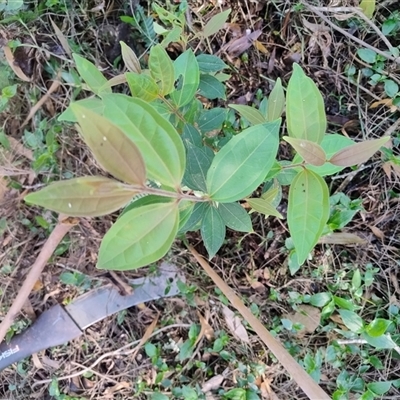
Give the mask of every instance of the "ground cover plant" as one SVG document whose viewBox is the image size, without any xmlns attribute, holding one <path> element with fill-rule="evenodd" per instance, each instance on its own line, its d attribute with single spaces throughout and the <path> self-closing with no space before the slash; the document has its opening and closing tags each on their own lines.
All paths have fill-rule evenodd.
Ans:
<svg viewBox="0 0 400 400">
<path fill-rule="evenodd" d="M 238 62 L 212 54 L 210 43 L 241 8 L 232 3 L 232 9 L 214 9 L 194 38 L 188 29 L 187 4 L 172 6 L 153 5 L 152 12 L 139 7 L 121 19 L 142 37 L 147 60 L 139 59 L 125 38 L 115 44 L 122 49 L 120 58 L 130 72 L 104 76 L 76 45 L 68 58 L 70 65 L 60 76 L 75 88 L 72 104 L 60 115 L 55 115 L 51 123 L 34 121 L 36 130 L 23 132 L 25 142 L 33 151 L 33 167 L 37 173 L 43 172 L 45 187 L 24 197 L 27 201 L 71 216 L 102 216 L 124 207 L 122 214 L 105 219 L 104 236 L 97 261 L 99 268 L 123 270 L 142 267 L 165 257 L 185 260 L 185 243 L 202 239 L 205 247 L 204 255 L 221 265 L 230 265 L 241 286 L 248 286 L 252 292 L 244 297 L 252 312 L 265 323 L 313 378 L 335 398 L 377 398 L 386 393 L 395 393 L 399 384 L 391 362 L 384 365 L 383 358 L 397 348 L 397 306 L 394 298 L 390 298 L 389 308 L 382 308 L 383 301 L 394 289 L 375 291 L 383 272 L 391 274 L 386 258 L 398 263 L 396 228 L 386 236 L 391 241 L 380 248 L 379 262 L 368 260 L 369 251 L 359 258 L 354 242 L 371 243 L 359 236 L 366 210 L 373 205 L 372 194 L 366 199 L 360 189 L 344 192 L 352 176 L 358 174 L 359 188 L 369 188 L 362 164 L 391 181 L 398 168 L 396 115 L 385 117 L 374 129 L 374 135 L 365 134 L 355 140 L 348 137 L 352 128 L 346 119 L 343 133 L 328 127 L 330 103 L 334 103 L 340 115 L 347 100 L 327 95 L 317 74 L 312 81 L 300 64 L 291 62 L 282 78 L 270 79 L 272 89 L 268 95 L 257 93 L 246 105 L 226 93 L 233 81 L 240 85 L 236 69 L 251 64 L 244 54 Z M 167 342 L 151 340 L 144 350 L 157 376 L 155 382 L 135 380 L 135 394 L 157 398 L 201 398 L 205 391 L 192 383 L 203 380 L 190 376 L 196 367 L 206 375 L 216 374 L 208 362 L 195 358 L 206 327 L 215 322 L 200 320 L 200 325 L 190 329 L 186 340 L 178 345 L 179 356 L 165 364 L 161 355 L 169 353 Z M 265 383 L 273 361 L 263 364 L 256 353 L 251 355 L 252 363 L 243 362 L 248 356 L 245 350 L 234 349 L 226 332 L 217 329 L 209 339 L 214 346 L 203 351 L 238 372 L 237 379 L 221 377 L 229 386 L 212 389 L 226 398 L 272 396 Z M 60 126 L 70 126 L 64 122 L 78 122 L 80 133 L 92 152 L 90 174 L 60 168 L 55 160 L 60 147 Z M 33 234 L 48 235 L 55 222 L 37 208 L 35 216 L 23 224 Z M 211 297 L 226 305 L 226 298 L 218 291 L 208 293 L 190 286 L 183 288 L 188 304 L 194 305 L 193 291 L 197 291 L 206 303 Z M 89 288 L 87 273 L 63 271 L 60 283 Z M 389 102 L 371 93 L 382 106 L 396 107 L 396 90 L 391 82 L 375 80 L 393 101 Z M 330 338 L 317 350 L 304 348 L 304 334 L 316 343 L 316 331 Z M 377 225 L 386 219 L 375 218 L 365 226 L 385 243 L 385 234 Z M 342 22 L 368 31 L 369 25 L 356 13 Z M 17 89 L 8 83 L 3 95 L 5 108 L 11 106 Z M 391 204 L 398 197 L 396 186 L 377 196 Z M 289 382 L 282 372 L 272 383 L 274 391 L 281 391 Z M 264 312 L 263 297 L 271 307 L 278 305 L 289 310 L 287 314 Z M 287 282 L 276 285 L 280 261 L 285 261 Z M 51 396 L 61 398 L 58 381 L 53 379 L 49 391 Z M 321 12 L 300 4 L 289 11 L 300 16 L 308 9 Z M 246 40 L 262 55 L 264 46 L 256 39 Z M 346 82 L 362 87 L 348 67 Z M 20 183 L 9 174 L 7 184 L 21 191 Z M 24 326 L 23 320 L 10 328 L 9 337 Z M 71 252 L 71 244 L 63 243 L 57 253 Z M 307 56 L 310 64 L 317 53 L 310 48 Z M 2 146 L 11 148 L 8 137 L 3 134 Z M 6 276 L 14 272 L 11 265 L 1 271 Z M 384 145 L 381 160 L 373 155 Z M 172 53 L 174 43 L 179 43 L 178 55 Z M 100 239 L 98 235 L 93 256 L 95 260 Z M 153 134 L 157 147 L 143 132 Z M 321 48 L 321 60 L 331 57 Z M 185 384 L 178 385 L 176 376 L 184 377 Z M 18 18 L 29 18 L 29 8 Z M 96 382 L 92 371 L 85 379 Z M 25 376 L 22 362 L 17 374 Z M 10 391 L 17 393 L 22 386 L 15 385 Z M 384 70 L 384 66 L 373 65 L 372 70 Z M 276 5 L 275 24 L 281 9 Z M 389 212 L 395 219 L 397 205 Z M 309 326 L 311 319 L 318 322 L 314 328 Z M 310 318 L 296 321 L 303 313 Z M 349 175 L 342 170 L 354 166 Z M 104 170 L 117 179 L 106 178 Z M 384 21 L 395 19 L 392 12 Z M 366 1 L 361 8 L 367 16 Z M 7 18 L 16 18 L 11 9 Z M 201 7 L 197 18 L 205 15 Z M 95 171 L 96 163 L 104 169 Z M 227 51 L 237 57 L 234 49 Z M 383 369 L 385 378 L 378 376 Z"/>
</svg>

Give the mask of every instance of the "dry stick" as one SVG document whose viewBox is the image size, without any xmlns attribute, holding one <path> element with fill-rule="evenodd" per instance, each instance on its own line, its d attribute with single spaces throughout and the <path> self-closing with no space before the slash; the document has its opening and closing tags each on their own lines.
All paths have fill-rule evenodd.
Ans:
<svg viewBox="0 0 400 400">
<path fill-rule="evenodd" d="M 228 299 L 232 305 L 237 309 L 275 356 L 299 386 L 307 395 L 311 400 L 330 400 L 330 398 L 325 392 L 307 373 L 288 352 L 271 334 L 255 316 L 251 312 L 234 292 L 218 275 L 211 267 L 208 263 L 191 245 L 187 245 L 190 251 L 197 261 L 218 287 Z"/>
<path fill-rule="evenodd" d="M 43 246 L 37 258 L 31 268 L 17 296 L 7 314 L 0 324 L 0 343 L 2 342 L 8 330 L 12 324 L 15 318 L 21 310 L 39 277 L 45 265 L 63 238 L 72 227 L 76 225 L 76 220 L 72 219 L 65 219 L 65 215 L 63 220 L 60 216 L 58 223 Z"/>
<path fill-rule="evenodd" d="M 346 36 L 350 39 L 367 48 L 374 51 L 376 53 L 381 55 L 387 59 L 395 62 L 400 65 L 400 57 L 396 57 L 381 50 L 380 50 L 373 46 L 354 36 L 349 33 L 345 30 L 339 27 L 335 24 L 320 11 L 315 7 L 309 4 L 303 0 L 301 3 L 309 10 L 317 15 L 322 19 L 329 25 L 334 29 L 339 32 Z"/>
</svg>

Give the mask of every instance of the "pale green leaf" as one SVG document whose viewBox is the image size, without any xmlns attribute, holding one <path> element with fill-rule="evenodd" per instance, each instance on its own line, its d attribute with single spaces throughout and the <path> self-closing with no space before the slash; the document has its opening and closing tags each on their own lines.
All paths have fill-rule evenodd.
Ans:
<svg viewBox="0 0 400 400">
<path fill-rule="evenodd" d="M 376 5 L 376 0 L 362 0 L 359 6 L 362 10 L 366 17 L 370 19 L 372 18 L 375 11 Z"/>
<path fill-rule="evenodd" d="M 237 111 L 241 116 L 245 118 L 253 125 L 261 124 L 266 122 L 266 118 L 263 116 L 261 112 L 253 107 L 247 106 L 248 105 L 229 104 L 229 107 Z"/>
<path fill-rule="evenodd" d="M 178 234 L 187 223 L 191 216 L 193 212 L 194 206 L 195 204 L 191 201 L 181 201 L 179 204 L 179 223 Z"/>
<path fill-rule="evenodd" d="M 130 98 L 126 96 L 118 94 L 104 96 L 105 116 L 111 120 L 134 142 L 139 149 L 145 161 L 147 171 L 149 178 L 171 187 L 180 187 L 185 168 L 185 150 L 181 139 L 173 125 L 164 118 L 158 114 L 152 106 L 139 99 Z"/>
<path fill-rule="evenodd" d="M 76 103 L 70 105 L 76 117 L 81 129 L 81 134 L 98 162 L 105 170 L 124 182 L 144 186 L 146 181 L 146 168 L 140 151 L 133 141 L 118 127 L 104 117 L 99 115 L 92 111 L 87 109 Z"/>
<path fill-rule="evenodd" d="M 203 218 L 201 228 L 201 235 L 209 256 L 209 259 L 213 258 L 218 251 L 222 245 L 225 237 L 226 231 L 225 225 L 221 216 L 216 208 L 210 205 Z"/>
<path fill-rule="evenodd" d="M 145 74 L 139 74 L 128 72 L 125 75 L 125 76 L 131 92 L 132 96 L 143 100 L 147 102 L 150 102 L 154 100 L 158 97 L 160 89 L 156 82 L 152 77 Z"/>
<path fill-rule="evenodd" d="M 286 113 L 288 133 L 290 137 L 305 139 L 320 144 L 322 141 L 326 130 L 327 124 L 324 106 L 324 102 L 322 96 L 314 82 L 310 78 L 306 76 L 301 67 L 297 64 L 293 64 L 293 73 L 289 81 L 286 98 Z"/>
<path fill-rule="evenodd" d="M 242 232 L 251 232 L 253 231 L 251 219 L 250 217 L 243 207 L 238 203 L 222 203 L 218 205 L 218 210 L 226 226 L 234 230 Z"/>
<path fill-rule="evenodd" d="M 355 333 L 359 333 L 363 332 L 364 328 L 364 323 L 361 317 L 359 316 L 354 312 L 349 310 L 344 310 L 342 309 L 338 311 L 340 315 L 344 324 L 350 331 Z"/>
<path fill-rule="evenodd" d="M 105 215 L 113 212 L 119 209 L 129 202 L 138 192 L 117 181 L 99 176 L 92 176 L 90 177 L 82 177 L 53 183 L 37 192 L 25 196 L 24 200 L 28 203 L 38 205 L 57 212 L 71 216 L 82 217 L 93 217 Z"/>
<path fill-rule="evenodd" d="M 267 216 L 274 216 L 279 218 L 283 218 L 283 217 L 276 209 L 271 203 L 270 201 L 263 198 L 251 198 L 247 199 L 248 204 L 252 207 L 252 209 Z"/>
<path fill-rule="evenodd" d="M 192 50 L 189 49 L 180 55 L 174 62 L 175 80 L 177 83 L 177 89 L 169 95 L 177 107 L 181 107 L 189 103 L 195 95 L 199 85 L 200 77 L 199 66 Z"/>
<path fill-rule="evenodd" d="M 103 94 L 110 93 L 112 92 L 111 88 L 107 87 L 106 88 L 107 80 L 104 76 L 94 64 L 82 57 L 76 54 L 72 54 L 79 74 L 94 94 L 101 96 Z"/>
<path fill-rule="evenodd" d="M 365 162 L 387 142 L 390 138 L 390 136 L 385 136 L 379 139 L 370 140 L 354 144 L 339 151 L 330 158 L 329 162 L 334 165 L 344 167 L 348 167 L 359 164 Z"/>
<path fill-rule="evenodd" d="M 280 77 L 278 78 L 273 89 L 270 94 L 268 99 L 267 120 L 269 121 L 273 121 L 281 117 L 285 106 L 285 97 Z"/>
<path fill-rule="evenodd" d="M 86 109 L 92 110 L 98 114 L 102 115 L 104 110 L 104 105 L 101 99 L 93 97 L 92 98 L 88 98 L 80 100 L 70 104 L 64 112 L 58 117 L 57 121 L 77 122 L 76 117 L 71 108 L 71 104 L 78 104 Z"/>
<path fill-rule="evenodd" d="M 177 233 L 179 222 L 179 208 L 176 202 L 164 203 L 152 204 L 137 208 L 131 210 L 118 219 L 104 237 L 100 247 L 98 259 L 97 268 L 101 269 L 116 270 L 127 270 L 136 269 L 154 262 L 158 260 L 164 256 L 170 248 Z"/>
<path fill-rule="evenodd" d="M 241 199 L 249 195 L 262 183 L 273 164 L 277 153 L 278 145 L 278 136 L 280 124 L 280 120 L 251 127 L 243 131 L 234 137 L 217 153 L 207 174 L 207 183 L 208 193 L 211 199 L 223 203 L 230 203 Z"/>
<path fill-rule="evenodd" d="M 218 72 L 229 67 L 226 64 L 218 57 L 214 55 L 206 54 L 201 54 L 196 57 L 196 59 L 197 59 L 200 71 L 204 73 L 213 73 Z"/>
<path fill-rule="evenodd" d="M 324 151 L 328 160 L 331 157 L 337 152 L 342 149 L 355 143 L 350 139 L 345 136 L 338 134 L 325 134 L 321 144 L 320 144 Z M 321 176 L 331 175 L 341 171 L 344 167 L 335 166 L 328 162 L 327 162 L 322 166 L 318 167 L 309 165 L 307 168 L 317 173 Z M 303 160 L 298 153 L 296 154 L 293 160 L 292 164 L 300 164 Z M 300 168 L 297 170 L 300 171 Z"/>
<path fill-rule="evenodd" d="M 321 166 L 325 164 L 326 160 L 326 155 L 323 149 L 319 144 L 303 139 L 292 138 L 284 135 L 283 139 L 290 144 L 305 161 L 310 164 L 316 166 Z"/>
<path fill-rule="evenodd" d="M 380 396 L 384 395 L 386 393 L 390 390 L 392 383 L 391 381 L 381 381 L 379 382 L 372 382 L 367 384 L 367 386 L 368 390 L 375 394 L 375 395 Z"/>
<path fill-rule="evenodd" d="M 277 196 L 279 192 L 279 187 L 273 187 L 261 195 L 261 198 L 265 200 L 271 204 L 273 204 L 273 203 Z"/>
<path fill-rule="evenodd" d="M 150 70 L 151 75 L 155 80 L 160 88 L 161 94 L 164 96 L 168 94 L 174 90 L 174 83 L 175 79 L 174 74 L 174 66 L 170 58 L 164 48 L 160 44 L 152 47 L 150 51 L 149 62 L 148 66 Z"/>
<path fill-rule="evenodd" d="M 322 233 L 329 216 L 330 211 L 329 198 L 329 191 L 326 182 L 317 174 L 309 170 L 304 170 L 296 176 L 291 185 L 289 191 L 288 212 L 287 216 L 288 220 L 289 230 L 297 253 L 299 265 L 303 264 L 310 252 L 318 241 Z"/>
<path fill-rule="evenodd" d="M 122 41 L 120 41 L 121 51 L 122 58 L 126 67 L 127 67 L 128 71 L 139 74 L 142 72 L 141 69 L 140 62 L 133 50 Z"/>
<path fill-rule="evenodd" d="M 365 332 L 361 333 L 361 337 L 367 341 L 367 343 L 374 347 L 378 349 L 393 349 L 397 347 L 399 346 L 394 342 L 389 333 L 377 337 L 373 337 L 369 335 Z"/>
<path fill-rule="evenodd" d="M 204 28 L 202 34 L 203 37 L 208 37 L 215 34 L 216 33 L 223 28 L 228 18 L 231 11 L 230 7 L 229 9 L 226 10 L 213 16 L 207 23 Z"/>
</svg>

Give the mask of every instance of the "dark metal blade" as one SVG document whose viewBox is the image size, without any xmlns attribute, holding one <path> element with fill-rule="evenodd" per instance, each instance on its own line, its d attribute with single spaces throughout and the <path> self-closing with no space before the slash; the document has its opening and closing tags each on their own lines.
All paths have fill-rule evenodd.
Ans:
<svg viewBox="0 0 400 400">
<path fill-rule="evenodd" d="M 113 286 L 106 286 L 91 291 L 81 296 L 64 308 L 79 327 L 83 330 L 89 326 L 113 314 L 138 304 L 165 297 L 177 295 L 179 291 L 177 284 L 178 280 L 184 281 L 184 278 L 175 265 L 164 263 L 161 266 L 157 275 L 129 281 L 134 287 L 132 295 L 121 295 Z"/>
</svg>

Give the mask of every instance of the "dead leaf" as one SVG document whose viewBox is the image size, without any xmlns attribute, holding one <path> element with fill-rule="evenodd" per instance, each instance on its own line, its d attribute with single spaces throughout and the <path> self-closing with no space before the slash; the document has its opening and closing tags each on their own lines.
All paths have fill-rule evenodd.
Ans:
<svg viewBox="0 0 400 400">
<path fill-rule="evenodd" d="M 263 31 L 257 30 L 249 34 L 233 40 L 229 41 L 221 50 L 227 52 L 230 56 L 234 57 L 238 57 L 253 45 L 254 41 L 256 41 Z"/>
<path fill-rule="evenodd" d="M 213 377 L 207 381 L 202 385 L 201 389 L 203 393 L 210 392 L 210 391 L 219 389 L 221 386 L 221 385 L 225 378 L 222 374 L 221 374 Z"/>
<path fill-rule="evenodd" d="M 323 236 L 319 239 L 318 243 L 323 244 L 338 244 L 342 245 L 353 244 L 365 244 L 366 240 L 361 238 L 358 236 L 354 234 L 345 232 L 336 232 Z"/>
<path fill-rule="evenodd" d="M 203 317 L 200 312 L 197 312 L 200 322 L 201 326 L 201 330 L 198 336 L 194 345 L 195 348 L 196 346 L 203 336 L 205 336 L 207 340 L 211 341 L 214 337 L 214 332 L 213 328 L 209 325 L 208 321 L 209 317 L 210 316 L 206 315 L 207 319 Z"/>
<path fill-rule="evenodd" d="M 36 354 L 38 353 L 34 353 L 33 355 L 32 353 L 32 359 L 34 366 L 38 369 L 44 369 L 44 367 L 40 360 L 39 359 L 38 355 Z"/>
<path fill-rule="evenodd" d="M 3 47 L 4 54 L 8 63 L 10 67 L 17 76 L 22 80 L 26 82 L 31 82 L 31 80 L 22 70 L 18 65 L 16 65 L 13 53 L 10 47 L 6 46 Z"/>
<path fill-rule="evenodd" d="M 294 324 L 299 323 L 305 327 L 296 333 L 300 336 L 306 333 L 312 333 L 316 330 L 320 323 L 321 316 L 321 312 L 318 308 L 308 305 L 303 304 L 298 307 L 298 311 L 293 314 L 285 315 L 284 318 L 288 319 Z"/>
<path fill-rule="evenodd" d="M 255 48 L 262 53 L 268 55 L 269 53 L 269 52 L 265 46 L 260 42 L 257 40 L 255 40 L 254 43 Z"/>
<path fill-rule="evenodd" d="M 146 330 L 138 345 L 136 346 L 135 350 L 132 354 L 132 355 L 133 360 L 136 356 L 141 347 L 144 345 L 151 336 L 157 324 L 158 320 L 158 315 L 149 326 Z"/>
<path fill-rule="evenodd" d="M 51 359 L 48 357 L 44 355 L 42 358 L 42 364 L 49 367 L 54 370 L 59 369 L 61 364 L 58 361 Z"/>
<path fill-rule="evenodd" d="M 246 343 L 250 343 L 249 339 L 248 334 L 239 317 L 235 316 L 235 313 L 229 309 L 229 308 L 224 305 L 223 304 L 222 309 L 224 315 L 225 321 L 232 334 L 238 339 Z"/>
<path fill-rule="evenodd" d="M 382 105 L 388 107 L 392 113 L 393 113 L 399 110 L 399 107 L 393 105 L 393 99 L 388 98 L 373 102 L 370 106 L 371 110 L 372 109 L 376 108 Z"/>
<path fill-rule="evenodd" d="M 380 239 L 383 240 L 385 236 L 382 230 L 381 230 L 375 226 L 373 226 L 369 225 L 369 227 L 375 236 L 376 236 Z"/>
<path fill-rule="evenodd" d="M 110 387 L 107 387 L 104 393 L 104 395 L 110 396 L 119 391 L 123 389 L 129 389 L 131 386 L 132 385 L 128 383 L 130 382 L 120 382 L 115 385 Z M 113 398 L 115 397 L 110 397 Z"/>
<path fill-rule="evenodd" d="M 70 57 L 72 56 L 72 52 L 68 42 L 66 38 L 62 32 L 50 17 L 49 17 L 53 28 L 56 35 L 60 43 L 64 50 Z"/>
</svg>

